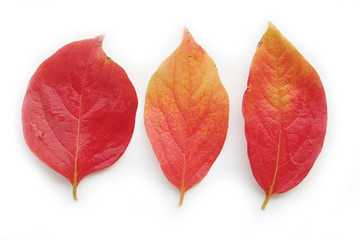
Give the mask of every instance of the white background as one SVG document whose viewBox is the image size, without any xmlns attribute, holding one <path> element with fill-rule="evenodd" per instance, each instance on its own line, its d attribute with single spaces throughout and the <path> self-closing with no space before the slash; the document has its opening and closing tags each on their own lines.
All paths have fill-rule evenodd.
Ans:
<svg viewBox="0 0 360 240">
<path fill-rule="evenodd" d="M 360 59 L 360 2 L 354 1 L 225 1 L 197 1 L 193 0 L 171 1 L 141 1 L 137 0 L 115 1 L 70 1 L 64 0 L 48 1 L 0 1 L 0 186 L 0 240 L 28 239 L 32 240 L 97 239 L 247 239 L 359 239 L 360 193 L 360 107 Z M 21 106 L 29 80 L 41 62 L 67 43 L 100 35 L 106 34 L 103 46 L 106 53 L 126 70 L 137 91 L 139 102 L 134 134 L 127 150 L 118 162 L 106 169 L 86 177 L 79 185 L 77 202 L 72 199 L 72 186 L 64 177 L 47 167 L 30 152 L 23 139 L 21 120 Z M 326 91 L 328 104 L 328 129 L 323 149 L 317 161 L 307 177 L 298 187 L 271 199 L 265 211 L 260 210 L 265 195 L 252 176 L 247 156 L 241 105 L 251 61 L 258 42 L 266 30 L 268 21 L 272 22 L 298 49 L 318 71 Z M 222 81 L 230 96 L 230 118 L 228 134 L 223 150 L 204 180 L 186 193 L 183 207 L 178 207 L 179 193 L 166 179 L 162 172 L 148 140 L 143 122 L 144 99 L 148 81 L 159 65 L 180 44 L 184 26 L 188 27 L 195 39 L 216 62 Z"/>
</svg>

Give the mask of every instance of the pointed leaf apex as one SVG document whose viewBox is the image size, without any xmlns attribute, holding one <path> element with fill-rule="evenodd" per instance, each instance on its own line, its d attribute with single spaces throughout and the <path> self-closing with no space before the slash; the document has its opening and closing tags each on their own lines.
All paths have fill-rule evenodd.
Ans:
<svg viewBox="0 0 360 240">
<path fill-rule="evenodd" d="M 103 35 L 99 35 L 94 38 L 98 41 L 96 43 L 100 45 L 101 47 L 104 38 L 105 36 L 105 34 L 101 34 Z"/>
<path fill-rule="evenodd" d="M 274 26 L 276 25 L 272 24 L 273 23 L 269 21 L 268 23 L 269 27 L 268 25 L 268 30 L 273 30 L 278 31 L 278 29 Z"/>
<path fill-rule="evenodd" d="M 194 39 L 192 35 L 186 26 L 185 28 L 184 26 L 183 37 L 183 43 L 185 40 L 190 42 L 194 41 Z"/>
<path fill-rule="evenodd" d="M 185 44 L 185 46 L 192 46 L 196 43 L 192 35 L 186 26 L 184 29 L 183 35 L 182 44 Z"/>
<path fill-rule="evenodd" d="M 185 38 L 186 35 L 191 34 L 187 27 L 184 27 L 183 37 Z"/>
</svg>

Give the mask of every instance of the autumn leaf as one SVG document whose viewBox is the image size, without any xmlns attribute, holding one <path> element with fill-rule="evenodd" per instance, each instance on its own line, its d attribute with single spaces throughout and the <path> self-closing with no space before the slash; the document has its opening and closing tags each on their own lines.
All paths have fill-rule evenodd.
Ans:
<svg viewBox="0 0 360 240">
<path fill-rule="evenodd" d="M 248 82 L 248 86 L 243 99 L 243 113 L 245 121 L 245 131 L 248 144 L 248 154 L 252 170 L 256 180 L 266 193 L 266 198 L 262 208 L 265 209 L 267 203 L 272 195 L 285 192 L 297 186 L 305 177 L 311 169 L 323 146 L 327 122 L 327 107 L 324 89 L 316 71 L 285 37 L 270 23 L 267 31 L 260 41 L 252 62 Z"/>
<path fill-rule="evenodd" d="M 42 161 L 68 179 L 73 185 L 73 194 L 75 201 L 77 198 L 76 189 L 81 180 L 87 175 L 93 172 L 107 167 L 115 163 L 124 152 L 128 145 L 133 132 L 138 101 L 135 90 L 124 70 L 117 64 L 104 54 L 102 47 L 103 35 L 95 38 L 71 43 L 61 48 L 53 55 L 42 63 L 32 77 L 29 84 L 23 104 L 22 113 L 23 129 L 26 142 L 32 152 Z"/>
<path fill-rule="evenodd" d="M 150 80 L 146 94 L 145 111 L 145 124 L 148 136 L 163 171 L 168 180 L 180 191 L 180 206 L 182 203 L 185 192 L 203 179 L 221 151 L 225 140 L 228 127 L 229 105 L 228 95 L 221 82 L 215 63 L 210 57 L 194 40 L 189 31 L 185 28 L 182 43 L 160 66 Z"/>
</svg>

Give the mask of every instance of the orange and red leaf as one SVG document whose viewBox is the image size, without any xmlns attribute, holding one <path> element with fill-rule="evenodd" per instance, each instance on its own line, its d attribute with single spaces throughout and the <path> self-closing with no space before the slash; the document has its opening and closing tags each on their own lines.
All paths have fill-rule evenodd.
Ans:
<svg viewBox="0 0 360 240">
<path fill-rule="evenodd" d="M 180 192 L 180 206 L 185 192 L 203 179 L 218 156 L 224 143 L 228 127 L 229 107 L 229 101 L 227 93 L 220 80 L 217 68 L 214 62 L 206 52 L 195 41 L 189 31 L 185 29 L 181 45 L 164 61 L 153 75 L 149 83 L 146 95 L 145 110 L 145 124 L 147 133 L 165 176 Z"/>
<path fill-rule="evenodd" d="M 260 41 L 252 62 L 248 82 L 248 86 L 243 99 L 243 113 L 245 121 L 245 131 L 248 144 L 248 154 L 252 170 L 256 180 L 266 193 L 266 199 L 263 206 L 264 209 L 267 202 L 272 195 L 285 192 L 297 186 L 305 177 L 312 167 L 322 148 L 326 131 L 327 119 L 327 108 L 325 92 L 317 72 L 286 38 L 271 24 Z"/>
</svg>

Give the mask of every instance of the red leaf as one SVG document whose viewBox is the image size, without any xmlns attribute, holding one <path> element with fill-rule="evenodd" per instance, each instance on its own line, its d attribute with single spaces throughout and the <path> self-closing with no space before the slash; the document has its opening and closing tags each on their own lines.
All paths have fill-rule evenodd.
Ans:
<svg viewBox="0 0 360 240">
<path fill-rule="evenodd" d="M 263 205 L 263 210 L 272 195 L 285 192 L 297 186 L 305 177 L 312 167 L 322 148 L 326 130 L 327 120 L 327 108 L 325 94 L 321 81 L 316 71 L 285 37 L 271 24 L 260 41 L 252 62 L 248 82 L 248 86 L 243 99 L 243 113 L 245 121 L 245 131 L 248 144 L 248 153 L 253 173 L 257 181 L 266 193 L 266 199 Z"/>
<path fill-rule="evenodd" d="M 27 145 L 36 156 L 50 167 L 64 176 L 73 184 L 73 191 L 74 199 L 77 199 L 76 192 L 77 185 L 86 175 L 109 166 L 116 162 L 124 152 L 131 138 L 133 132 L 137 105 L 137 98 L 135 90 L 124 70 L 109 58 L 105 54 L 101 48 L 103 37 L 99 37 L 71 43 L 63 47 L 41 64 L 31 79 L 28 88 L 24 101 L 22 111 L 22 117 L 24 134 Z"/>
<path fill-rule="evenodd" d="M 220 81 L 217 69 L 214 62 L 209 56 L 194 40 L 191 34 L 185 29 L 182 43 L 160 66 L 151 79 L 148 86 L 145 105 L 145 124 L 148 136 L 164 173 L 170 182 L 180 190 L 180 205 L 182 204 L 184 193 L 193 186 L 201 181 L 207 173 L 219 154 L 223 146 L 228 128 L 229 102 L 227 93 Z"/>
</svg>

